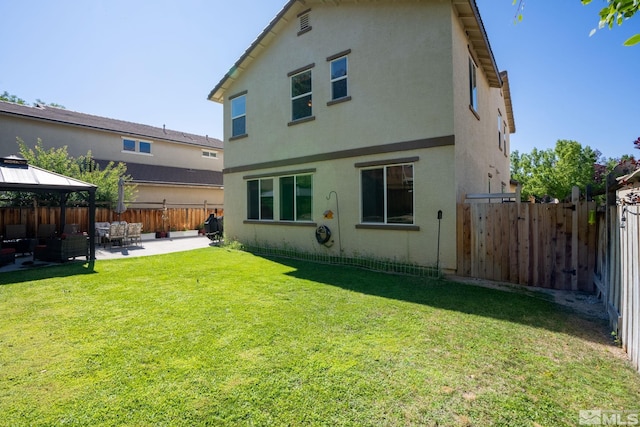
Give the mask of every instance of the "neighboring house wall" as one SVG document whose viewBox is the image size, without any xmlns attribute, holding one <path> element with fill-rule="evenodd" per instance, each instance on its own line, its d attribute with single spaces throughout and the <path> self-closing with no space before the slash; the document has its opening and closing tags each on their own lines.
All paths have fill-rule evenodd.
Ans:
<svg viewBox="0 0 640 427">
<path fill-rule="evenodd" d="M 486 192 L 489 165 L 500 168 L 508 184 L 509 169 L 498 155 L 486 153 L 490 131 L 496 129 L 497 108 L 494 91 L 479 70 L 480 91 L 479 120 L 469 109 L 468 76 L 466 40 L 449 2 L 436 1 L 410 2 L 340 2 L 339 6 L 312 1 L 305 4 L 290 2 L 245 62 L 241 71 L 222 81 L 210 95 L 210 99 L 224 103 L 225 142 L 225 187 L 233 196 L 226 199 L 225 231 L 228 238 L 262 246 L 288 247 L 321 254 L 383 258 L 425 265 L 436 265 L 438 240 L 440 234 L 440 261 L 443 268 L 453 270 L 456 265 L 456 204 L 466 192 Z M 364 169 L 401 164 L 410 164 L 413 184 L 413 224 L 371 224 L 362 221 L 362 206 L 361 181 Z M 280 221 L 280 179 L 286 175 L 312 175 L 312 210 L 310 221 Z M 292 124 L 291 75 L 302 69 L 311 69 L 313 117 Z M 272 180 L 274 189 L 264 193 L 273 197 L 273 220 L 248 220 L 248 183 L 261 179 Z M 337 103 L 331 102 L 330 64 L 335 55 L 342 52 L 348 59 L 348 98 Z M 231 100 L 238 96 L 246 98 L 246 135 L 233 137 Z M 336 242 L 329 247 L 316 243 L 315 232 L 316 225 L 328 225 Z M 299 34 L 298 15 L 308 9 L 312 30 Z M 334 212 L 334 219 L 323 217 L 327 209 Z M 498 141 L 492 133 L 490 141 Z"/>
<path fill-rule="evenodd" d="M 224 160 L 221 141 L 215 139 L 173 131 L 66 111 L 55 111 L 48 107 L 46 111 L 35 107 L 9 105 L 3 102 L 0 106 L 0 138 L 8 143 L 3 144 L 4 155 L 17 154 L 19 148 L 16 142 L 17 136 L 33 148 L 39 138 L 46 149 L 67 146 L 69 155 L 75 157 L 87 155 L 88 150 L 103 165 L 110 161 L 126 163 L 138 190 L 134 207 L 153 207 L 164 200 L 175 205 L 185 205 L 209 203 L 221 206 L 224 202 L 221 173 Z M 189 180 L 189 170 L 218 172 L 218 177 L 213 177 L 206 182 L 193 182 Z M 94 118 L 101 126 L 105 120 L 110 129 L 78 125 L 72 122 L 77 119 L 88 123 Z M 144 178 L 136 175 L 140 165 L 153 165 L 156 171 L 146 171 Z M 125 139 L 134 142 L 134 151 L 125 150 Z M 174 167 L 170 179 L 160 166 Z M 140 141 L 147 144 L 148 152 L 140 152 Z M 29 116 L 40 114 L 51 114 L 50 119 Z M 68 118 L 71 123 L 61 121 L 56 115 Z M 176 168 L 182 169 L 183 173 L 176 173 Z"/>
</svg>

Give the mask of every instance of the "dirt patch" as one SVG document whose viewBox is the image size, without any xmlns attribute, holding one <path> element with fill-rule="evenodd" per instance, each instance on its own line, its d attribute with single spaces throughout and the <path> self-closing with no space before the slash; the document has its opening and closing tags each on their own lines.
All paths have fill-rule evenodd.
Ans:
<svg viewBox="0 0 640 427">
<path fill-rule="evenodd" d="M 444 277 L 451 281 L 510 292 L 519 293 L 557 303 L 585 316 L 591 317 L 604 320 L 608 319 L 604 304 L 596 295 L 575 291 L 563 291 L 519 285 L 508 283 L 448 275 Z"/>
</svg>

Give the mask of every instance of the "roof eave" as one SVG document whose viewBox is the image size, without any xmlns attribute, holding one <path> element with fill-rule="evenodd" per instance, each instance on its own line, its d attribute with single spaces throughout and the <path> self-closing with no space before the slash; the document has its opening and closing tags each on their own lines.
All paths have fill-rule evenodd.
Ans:
<svg viewBox="0 0 640 427">
<path fill-rule="evenodd" d="M 502 83 L 496 62 L 482 21 L 475 0 L 452 0 L 453 5 L 471 43 L 479 58 L 481 65 L 487 76 L 491 87 L 502 88 Z M 215 102 L 223 103 L 225 93 L 240 72 L 244 69 L 258 56 L 259 52 L 267 46 L 271 39 L 277 35 L 287 14 L 296 2 L 304 0 L 289 0 L 283 8 L 231 68 L 209 94 L 208 99 Z"/>
<path fill-rule="evenodd" d="M 503 71 L 499 74 L 503 83 L 502 89 L 503 91 L 503 97 L 504 97 L 508 123 L 510 132 L 512 134 L 516 132 L 516 128 L 513 110 L 512 100 L 511 95 L 508 75 L 507 71 Z"/>
<path fill-rule="evenodd" d="M 248 66 L 259 53 L 258 48 L 261 52 L 267 46 L 271 39 L 276 36 L 285 16 L 291 8 L 298 0 L 289 0 L 283 8 L 242 55 L 220 81 L 209 94 L 208 99 L 215 102 L 223 103 L 224 99 L 224 94 L 226 90 L 236 78 L 237 74 Z"/>
<path fill-rule="evenodd" d="M 502 83 L 500 75 L 479 11 L 475 0 L 453 0 L 452 3 L 464 28 L 466 34 L 473 48 L 476 53 L 489 82 L 491 87 L 498 88 L 502 88 Z"/>
</svg>

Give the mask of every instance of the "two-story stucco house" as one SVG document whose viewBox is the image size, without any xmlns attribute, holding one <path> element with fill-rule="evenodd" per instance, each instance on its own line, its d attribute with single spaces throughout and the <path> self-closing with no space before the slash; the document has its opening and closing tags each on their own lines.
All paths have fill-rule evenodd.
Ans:
<svg viewBox="0 0 640 427">
<path fill-rule="evenodd" d="M 90 151 L 94 159 L 103 166 L 110 161 L 127 163 L 127 171 L 137 189 L 136 201 L 130 206 L 138 208 L 157 208 L 165 200 L 170 207 L 185 207 L 207 203 L 211 208 L 220 207 L 224 204 L 222 171 L 223 159 L 223 142 L 217 139 L 156 127 L 45 106 L 30 106 L 0 101 L 0 139 L 2 143 L 2 155 L 18 154 L 16 138 L 20 138 L 29 146 L 34 147 L 40 138 L 45 148 L 66 146 L 70 155 L 75 157 L 85 155 Z"/>
<path fill-rule="evenodd" d="M 209 94 L 210 100 L 224 104 L 225 178 L 225 236 L 252 245 L 286 248 L 335 256 L 375 258 L 428 266 L 437 264 L 449 271 L 456 269 L 456 208 L 466 194 L 509 191 L 509 135 L 515 131 L 507 73 L 499 73 L 475 0 L 405 0 L 350 1 L 290 0 Z M 332 232 L 327 240 L 324 225 Z"/>
</svg>

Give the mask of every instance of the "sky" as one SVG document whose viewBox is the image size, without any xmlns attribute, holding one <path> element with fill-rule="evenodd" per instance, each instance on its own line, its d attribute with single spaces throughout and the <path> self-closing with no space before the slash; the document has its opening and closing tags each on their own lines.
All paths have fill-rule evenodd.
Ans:
<svg viewBox="0 0 640 427">
<path fill-rule="evenodd" d="M 60 104 L 70 110 L 218 138 L 223 139 L 222 105 L 206 100 L 211 90 L 283 7 L 285 0 L 0 0 L 0 90 L 19 97 L 31 104 L 38 100 Z M 583 6 L 579 0 L 525 0 L 522 22 L 515 23 L 516 8 L 510 0 L 476 0 L 499 69 L 508 71 L 517 133 L 511 135 L 511 150 L 526 153 L 532 150 L 553 148 L 559 139 L 572 140 L 598 150 L 606 157 L 619 157 L 625 154 L 640 155 L 632 143 L 640 136 L 640 45 L 624 48 L 623 41 L 640 30 L 640 15 L 611 30 L 605 28 L 590 36 L 591 30 L 597 27 L 599 11 L 605 0 L 594 0 L 591 5 Z"/>
</svg>

